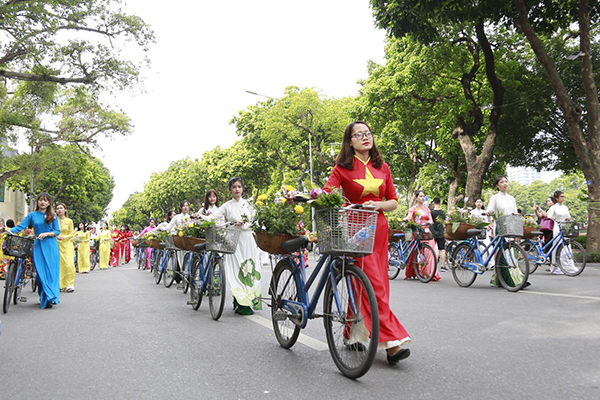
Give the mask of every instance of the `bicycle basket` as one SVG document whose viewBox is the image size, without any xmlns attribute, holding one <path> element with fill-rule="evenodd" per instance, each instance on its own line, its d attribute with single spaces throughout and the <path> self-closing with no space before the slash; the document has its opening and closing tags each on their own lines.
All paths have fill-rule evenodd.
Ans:
<svg viewBox="0 0 600 400">
<path fill-rule="evenodd" d="M 514 215 L 505 215 L 498 217 L 497 222 L 497 234 L 501 236 L 508 237 L 523 237 L 523 218 L 519 215 Z"/>
<path fill-rule="evenodd" d="M 34 240 L 30 238 L 13 235 L 7 235 L 3 243 L 3 250 L 4 254 L 14 257 L 21 258 L 26 258 L 30 255 L 33 246 Z"/>
<path fill-rule="evenodd" d="M 429 229 L 430 228 L 416 228 L 418 229 L 413 229 L 413 232 L 414 240 L 422 241 L 426 241 L 434 239 L 433 238 L 433 236 Z"/>
<path fill-rule="evenodd" d="M 579 227 L 577 222 L 571 221 L 566 221 L 564 222 L 558 222 L 559 226 L 561 232 L 564 237 L 573 238 L 578 237 L 579 235 Z"/>
<path fill-rule="evenodd" d="M 210 226 L 206 231 L 206 249 L 209 251 L 213 251 L 225 254 L 232 254 L 236 251 L 237 245 L 241 231 L 240 229 L 229 227 L 224 228 L 215 226 Z"/>
<path fill-rule="evenodd" d="M 316 211 L 315 218 L 319 247 L 321 254 L 332 255 L 367 255 L 372 253 L 377 222 L 377 218 L 378 212 L 370 210 L 357 209 L 327 208 Z"/>
</svg>

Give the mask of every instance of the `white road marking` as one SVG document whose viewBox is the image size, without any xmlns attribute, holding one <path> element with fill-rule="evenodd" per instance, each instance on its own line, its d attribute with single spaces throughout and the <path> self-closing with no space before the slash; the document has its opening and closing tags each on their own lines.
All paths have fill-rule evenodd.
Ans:
<svg viewBox="0 0 600 400">
<path fill-rule="evenodd" d="M 298 341 L 314 350 L 319 351 L 323 351 L 328 350 L 328 345 L 324 342 L 310 337 L 302 333 L 300 333 Z M 272 321 L 268 319 L 258 315 L 247 315 L 246 318 L 250 320 L 271 330 L 273 329 Z"/>
<path fill-rule="evenodd" d="M 593 300 L 600 300 L 600 297 L 590 296 L 579 295 L 565 294 L 553 293 L 543 292 L 539 292 L 527 290 L 523 291 L 519 291 L 522 293 L 525 293 L 542 295 L 560 297 L 565 297 L 582 299 Z"/>
</svg>

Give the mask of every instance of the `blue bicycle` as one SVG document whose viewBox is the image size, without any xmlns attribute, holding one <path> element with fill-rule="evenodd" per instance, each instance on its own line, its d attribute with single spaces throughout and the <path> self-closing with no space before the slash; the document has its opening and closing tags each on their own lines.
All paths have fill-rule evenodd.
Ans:
<svg viewBox="0 0 600 400">
<path fill-rule="evenodd" d="M 309 319 L 323 318 L 328 346 L 335 364 L 344 375 L 353 379 L 364 375 L 370 368 L 376 355 L 379 333 L 379 316 L 376 297 L 369 279 L 353 258 L 370 254 L 372 250 L 377 216 L 376 212 L 364 210 L 331 208 L 316 211 L 316 218 L 319 246 L 323 255 L 307 280 L 304 259 L 299 252 L 306 248 L 308 241 L 306 236 L 286 241 L 279 250 L 263 249 L 270 252 L 285 253 L 275 266 L 269 288 L 272 321 L 275 335 L 280 345 L 287 349 L 292 347 L 297 340 L 301 329 L 305 327 Z M 322 314 L 317 313 L 317 305 L 322 292 L 324 302 Z M 320 280 L 316 279 L 322 270 Z M 310 291 L 315 282 L 316 288 Z"/>
<path fill-rule="evenodd" d="M 536 240 L 525 239 L 520 244 L 527 253 L 529 258 L 530 266 L 532 274 L 539 266 L 544 264 L 555 265 L 567 276 L 576 276 L 582 273 L 586 265 L 587 257 L 586 252 L 582 245 L 573 239 L 579 235 L 579 231 L 578 224 L 572 220 L 567 222 L 555 222 L 559 224 L 560 232 L 544 245 L 541 240 L 542 232 L 537 231 L 531 232 Z M 553 262 L 551 255 L 555 251 L 555 259 Z"/>
<path fill-rule="evenodd" d="M 33 267 L 28 268 L 27 262 L 32 250 L 34 241 L 33 238 L 20 236 L 12 234 L 7 234 L 3 244 L 3 253 L 15 258 L 11 261 L 8 267 L 5 280 L 3 303 L 3 313 L 8 313 L 11 301 L 15 306 L 20 301 L 27 301 L 26 297 L 22 296 L 22 290 L 28 283 L 31 278 L 35 282 Z M 35 292 L 35 285 L 33 289 Z"/>
<path fill-rule="evenodd" d="M 411 241 L 405 241 L 405 233 L 397 233 L 393 235 L 393 238 L 398 240 L 398 242 L 390 242 L 388 248 L 388 278 L 393 281 L 398 275 L 400 271 L 406 267 L 410 259 L 416 275 L 419 280 L 424 283 L 431 282 L 437 271 L 437 261 L 434 249 L 422 241 L 432 239 L 426 232 L 416 231 L 412 233 Z M 429 265 L 432 260 L 434 265 Z"/>
<path fill-rule="evenodd" d="M 454 262 L 450 265 L 454 279 L 460 287 L 469 287 L 475 281 L 476 277 L 493 268 L 497 274 L 500 284 L 508 291 L 515 292 L 526 287 L 529 274 L 529 259 L 527 253 L 517 242 L 506 240 L 507 237 L 521 237 L 523 233 L 521 216 L 511 215 L 498 217 L 498 233 L 488 245 L 484 247 L 477 238 L 484 235 L 485 229 L 470 229 L 466 232 L 471 238 L 462 242 L 455 248 L 453 256 Z M 503 228 L 515 222 L 520 224 L 520 233 L 518 228 L 514 230 Z M 491 260 L 495 261 L 493 266 Z"/>
<path fill-rule="evenodd" d="M 206 242 L 201 244 L 197 244 L 193 246 L 194 250 L 192 254 L 190 275 L 189 279 L 190 297 L 188 304 L 192 306 L 194 310 L 198 310 L 202 301 L 203 294 L 207 294 L 209 298 L 209 308 L 213 319 L 218 320 L 222 314 L 223 309 L 226 296 L 226 278 L 224 266 L 224 260 L 222 254 L 231 254 L 235 253 L 240 233 L 240 229 L 226 226 L 212 226 L 207 229 L 206 234 Z"/>
<path fill-rule="evenodd" d="M 164 277 L 164 283 L 166 287 L 171 287 L 174 278 L 174 274 L 177 264 L 177 258 L 175 252 L 177 249 L 171 246 L 165 242 L 161 242 L 159 246 L 159 253 L 156 265 L 154 268 L 153 272 L 156 284 L 159 284 Z"/>
</svg>

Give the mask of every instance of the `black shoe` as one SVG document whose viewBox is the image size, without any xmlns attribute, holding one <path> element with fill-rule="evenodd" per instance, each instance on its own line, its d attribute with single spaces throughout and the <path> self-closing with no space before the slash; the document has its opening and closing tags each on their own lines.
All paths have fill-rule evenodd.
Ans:
<svg viewBox="0 0 600 400">
<path fill-rule="evenodd" d="M 346 345 L 346 347 L 347 349 L 353 351 L 360 351 L 362 352 L 367 351 L 367 347 L 362 343 L 361 342 L 357 342 L 352 344 Z"/>
<path fill-rule="evenodd" d="M 526 288 L 531 286 L 531 283 L 530 282 L 526 282 L 525 286 L 523 287 Z"/>
<path fill-rule="evenodd" d="M 410 349 L 406 348 L 402 348 L 392 356 L 388 355 L 387 356 L 387 360 L 390 365 L 394 365 L 398 363 L 400 361 L 409 357 L 410 353 Z"/>
</svg>

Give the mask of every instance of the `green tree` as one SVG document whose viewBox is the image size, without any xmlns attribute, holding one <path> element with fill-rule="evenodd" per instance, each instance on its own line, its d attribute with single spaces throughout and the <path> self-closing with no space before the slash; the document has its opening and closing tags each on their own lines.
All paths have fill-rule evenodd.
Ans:
<svg viewBox="0 0 600 400">
<path fill-rule="evenodd" d="M 545 72 L 552 87 L 565 122 L 565 128 L 571 141 L 578 161 L 586 180 L 589 197 L 589 223 L 587 249 L 591 252 L 600 252 L 600 99 L 592 59 L 592 27 L 600 21 L 600 3 L 596 1 L 580 0 L 571 0 L 558 3 L 546 0 L 530 2 L 526 4 L 524 0 L 513 0 L 517 11 L 513 21 L 517 27 L 525 36 Z M 582 90 L 571 93 L 565 81 L 569 74 L 559 70 L 553 60 L 558 56 L 549 53 L 541 37 L 558 37 L 568 32 L 567 40 L 573 43 L 572 50 L 578 49 L 577 57 L 580 61 L 578 81 Z M 577 26 L 577 32 L 571 31 L 571 26 Z"/>
<path fill-rule="evenodd" d="M 248 140 L 245 143 L 254 147 L 263 146 L 261 154 L 268 157 L 265 162 L 270 164 L 273 157 L 282 165 L 283 170 L 279 180 L 271 183 L 275 187 L 280 187 L 282 183 L 288 183 L 298 187 L 310 186 L 310 154 L 312 149 L 312 161 L 313 181 L 316 186 L 322 187 L 329 176 L 330 169 L 334 166 L 335 162 L 331 154 L 332 143 L 340 142 L 342 134 L 350 119 L 348 106 L 351 99 L 331 99 L 325 98 L 312 88 L 301 89 L 296 87 L 287 87 L 282 98 L 265 101 L 239 112 L 232 121 L 236 126 L 238 134 Z"/>
<path fill-rule="evenodd" d="M 158 223 L 162 221 L 162 215 L 152 215 L 151 211 L 148 206 L 144 201 L 143 193 L 139 192 L 135 192 L 130 196 L 120 209 L 112 213 L 112 218 L 111 223 L 118 225 L 116 226 L 128 225 L 132 231 L 140 231 L 147 226 L 150 217 L 155 217 Z"/>
<path fill-rule="evenodd" d="M 34 185 L 34 193 L 46 192 L 50 194 L 56 203 L 65 203 L 68 208 L 70 217 L 77 221 L 90 222 L 99 220 L 105 216 L 105 211 L 113 197 L 114 181 L 108 169 L 103 165 L 101 161 L 81 151 L 75 145 L 61 146 L 52 143 L 42 148 L 32 157 L 28 154 L 15 156 L 10 160 L 20 172 L 7 181 L 9 187 L 29 193 L 30 173 L 33 167 Z"/>
<path fill-rule="evenodd" d="M 129 41 L 145 52 L 154 38 L 149 26 L 137 16 L 124 13 L 118 0 L 90 0 L 86 2 L 71 0 L 28 1 L 8 1 L 0 3 L 0 32 L 3 38 L 0 44 L 0 119 L 0 139 L 6 139 L 9 146 L 16 140 L 17 135 L 24 137 L 37 154 L 45 145 L 72 143 L 84 148 L 96 144 L 99 136 L 125 134 L 131 129 L 129 119 L 119 110 L 115 110 L 99 99 L 104 91 L 122 90 L 137 83 L 142 60 L 136 62 L 126 57 Z M 0 177 L 0 183 L 18 173 L 18 169 L 4 169 Z"/>
</svg>

